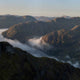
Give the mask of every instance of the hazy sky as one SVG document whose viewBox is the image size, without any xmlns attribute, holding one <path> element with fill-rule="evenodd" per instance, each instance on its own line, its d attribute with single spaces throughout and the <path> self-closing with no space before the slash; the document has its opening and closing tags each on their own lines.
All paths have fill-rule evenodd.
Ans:
<svg viewBox="0 0 80 80">
<path fill-rule="evenodd" d="M 26 15 L 41 16 L 62 16 L 66 15 L 71 16 L 80 16 L 80 0 L 0 0 L 0 12 L 1 16 L 3 14 L 9 14 L 22 15 Z"/>
</svg>

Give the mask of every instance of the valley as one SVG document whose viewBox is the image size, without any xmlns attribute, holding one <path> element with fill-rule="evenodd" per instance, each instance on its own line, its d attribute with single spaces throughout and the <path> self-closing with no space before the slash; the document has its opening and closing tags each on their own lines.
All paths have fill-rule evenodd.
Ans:
<svg viewBox="0 0 80 80">
<path fill-rule="evenodd" d="M 71 65 L 76 68 L 80 68 L 80 36 L 79 38 L 80 34 L 80 30 L 79 19 L 80 21 L 79 17 L 75 17 L 77 18 L 72 18 L 68 19 L 64 18 L 56 18 L 53 20 L 52 20 L 45 22 L 39 21 L 35 21 L 27 22 L 29 21 L 22 23 L 16 24 L 12 26 L 9 27 L 11 28 L 6 28 L 6 27 L 2 29 L 0 29 L 0 42 L 7 42 L 13 46 L 13 47 L 22 49 L 23 50 L 27 52 L 31 55 L 37 58 L 44 58 L 55 59 L 55 60 L 64 64 L 66 63 Z M 12 53 L 15 51 L 11 51 Z M 71 23 L 75 22 L 74 23 L 74 24 Z M 64 25 L 63 23 L 64 21 Z"/>
</svg>

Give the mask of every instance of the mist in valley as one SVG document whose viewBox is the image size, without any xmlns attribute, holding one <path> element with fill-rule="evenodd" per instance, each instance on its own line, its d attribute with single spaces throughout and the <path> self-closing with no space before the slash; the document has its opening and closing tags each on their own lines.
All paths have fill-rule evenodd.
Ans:
<svg viewBox="0 0 80 80">
<path fill-rule="evenodd" d="M 0 29 L 0 42 L 4 41 L 8 42 L 15 47 L 17 47 L 30 53 L 34 56 L 37 57 L 46 57 L 48 56 L 44 53 L 36 49 L 25 44 L 23 44 L 16 40 L 7 39 L 2 36 L 2 32 L 3 32 L 8 29 Z"/>
<path fill-rule="evenodd" d="M 10 43 L 12 46 L 20 48 L 21 49 L 30 53 L 32 55 L 36 57 L 48 57 L 48 58 L 51 58 L 57 60 L 57 61 L 60 61 L 59 59 L 52 56 L 49 56 L 45 53 L 40 50 L 39 49 L 44 49 L 45 46 L 47 47 L 47 49 L 51 48 L 51 46 L 43 41 L 42 41 L 42 37 L 39 37 L 39 38 L 38 37 L 34 37 L 34 38 L 28 40 L 29 45 L 21 43 L 18 40 L 11 40 L 11 39 L 7 39 L 7 38 L 5 38 L 2 36 L 2 32 L 6 31 L 7 29 L 0 29 L 0 42 L 3 42 L 4 41 Z M 73 65 L 74 67 L 80 67 L 80 65 L 79 62 L 77 61 L 73 64 L 71 61 L 67 61 L 67 63 L 71 64 L 71 65 Z M 65 63 L 65 61 L 61 60 L 61 62 Z M 39 48 L 39 49 L 36 48 Z M 31 45 L 29 46 L 29 45 Z"/>
<path fill-rule="evenodd" d="M 35 37 L 33 38 L 28 40 L 28 42 L 32 47 L 36 47 L 40 49 L 44 50 L 44 48 L 48 49 L 52 48 L 52 46 L 42 40 L 42 37 Z"/>
</svg>

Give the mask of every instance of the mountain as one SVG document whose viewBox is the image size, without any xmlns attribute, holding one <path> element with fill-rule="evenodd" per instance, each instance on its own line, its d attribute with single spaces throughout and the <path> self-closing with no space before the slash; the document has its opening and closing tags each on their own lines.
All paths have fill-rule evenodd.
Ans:
<svg viewBox="0 0 80 80">
<path fill-rule="evenodd" d="M 52 17 L 40 16 L 36 16 L 35 18 L 39 21 L 41 21 L 46 22 L 54 19 L 59 18 L 71 19 L 73 17 L 68 16 L 56 17 Z"/>
<path fill-rule="evenodd" d="M 54 31 L 43 36 L 42 38 L 45 42 L 50 44 L 54 46 L 60 46 L 60 44 L 63 45 L 67 45 L 68 46 L 69 44 L 69 47 L 71 43 L 72 44 L 76 42 L 79 42 L 80 38 L 79 35 L 80 37 L 80 25 L 77 25 L 75 26 L 69 30 L 62 29 L 60 30 Z"/>
<path fill-rule="evenodd" d="M 37 37 L 43 36 L 51 32 L 63 29 L 68 30 L 69 30 L 75 26 L 78 25 L 80 25 L 80 18 L 78 17 L 67 19 L 63 17 L 59 17 L 61 18 L 57 18 L 53 20 L 47 22 L 37 21 L 32 22 L 20 23 L 16 25 L 14 25 L 11 27 L 5 32 L 3 34 L 4 37 L 12 39 L 16 39 L 20 41 L 21 42 L 27 43 L 26 42 L 27 40 L 31 38 L 35 37 L 39 36 Z"/>
<path fill-rule="evenodd" d="M 73 17 L 67 16 L 61 16 L 67 19 L 71 19 Z"/>
<path fill-rule="evenodd" d="M 15 48 L 8 43 L 6 42 L 0 42 L 0 80 L 80 80 L 80 69 L 76 68 L 75 68 L 69 64 L 67 63 L 63 63 L 55 61 L 57 60 L 46 58 L 47 57 L 39 58 L 33 57 L 33 56 L 26 52 L 21 50 L 22 49 L 16 48 Z"/>
<path fill-rule="evenodd" d="M 46 53 L 50 56 L 54 56 L 59 59 L 65 61 L 72 61 L 70 62 L 74 63 L 78 62 L 80 67 L 80 25 L 76 25 L 78 26 L 75 26 L 71 29 L 67 31 L 67 30 L 62 29 L 62 30 L 55 31 L 45 35 L 45 36 L 42 37 L 42 41 L 46 42 L 47 43 L 52 46 L 54 47 L 48 50 L 46 50 Z M 67 57 L 68 56 L 70 57 Z"/>
<path fill-rule="evenodd" d="M 67 62 L 74 64 L 77 64 L 80 68 L 80 19 L 79 17 L 75 17 L 68 19 L 61 17 L 62 18 L 57 18 L 51 21 L 45 22 L 38 21 L 32 22 L 22 23 L 15 25 L 11 27 L 6 31 L 2 33 L 4 37 L 11 39 L 13 39 L 14 41 L 14 39 L 18 40 L 23 43 L 28 43 L 28 40 L 31 39 L 38 37 L 42 37 L 43 38 L 39 40 L 41 40 L 40 45 L 43 49 L 39 49 L 43 51 L 48 55 L 52 57 L 56 57 L 57 58 L 61 61 L 61 60 Z M 46 48 L 46 44 L 45 46 L 43 46 L 43 42 L 45 42 L 44 44 L 46 43 L 50 45 L 51 46 L 50 48 Z M 34 41 L 35 43 L 37 42 L 35 41 Z"/>
<path fill-rule="evenodd" d="M 50 32 L 56 29 L 56 27 L 52 25 L 54 25 L 56 24 L 52 21 L 48 22 L 34 21 L 36 22 L 31 22 L 21 23 L 13 26 L 8 29 L 7 31 L 3 32 L 3 36 L 4 36 L 11 39 L 16 39 L 20 41 L 21 42 L 25 42 L 25 44 L 27 40 L 34 37 L 45 35 L 45 34 Z"/>
<path fill-rule="evenodd" d="M 42 37 L 42 41 L 43 39 L 45 42 L 50 44 L 51 45 L 56 46 L 62 44 L 60 43 L 64 43 L 64 42 L 63 38 L 64 40 L 65 29 L 61 29 L 61 30 L 50 32 L 52 33 L 49 33 Z M 67 36 L 66 37 L 67 39 Z"/>
<path fill-rule="evenodd" d="M 16 24 L 25 22 L 30 21 L 36 21 L 36 19 L 34 17 L 30 16 L 21 16 L 9 15 L 1 15 L 0 18 L 0 28 L 9 28 L 11 26 Z"/>
<path fill-rule="evenodd" d="M 43 22 L 49 21 L 54 19 L 56 17 L 51 17 L 39 16 L 34 17 L 39 21 L 45 21 Z"/>
</svg>

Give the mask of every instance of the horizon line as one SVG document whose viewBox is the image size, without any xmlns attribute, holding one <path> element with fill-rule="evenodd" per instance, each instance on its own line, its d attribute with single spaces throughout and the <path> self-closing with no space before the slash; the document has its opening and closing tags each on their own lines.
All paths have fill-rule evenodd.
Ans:
<svg viewBox="0 0 80 80">
<path fill-rule="evenodd" d="M 50 16 L 38 15 L 30 15 L 28 14 L 24 15 L 26 14 L 21 15 L 17 14 L 0 14 L 0 16 L 12 15 L 17 16 L 27 16 L 40 17 L 80 17 L 80 16 L 71 16 L 67 15 L 55 16 Z"/>
</svg>

